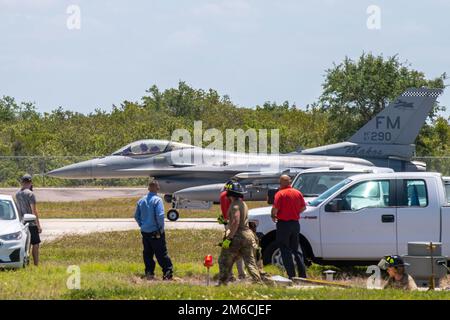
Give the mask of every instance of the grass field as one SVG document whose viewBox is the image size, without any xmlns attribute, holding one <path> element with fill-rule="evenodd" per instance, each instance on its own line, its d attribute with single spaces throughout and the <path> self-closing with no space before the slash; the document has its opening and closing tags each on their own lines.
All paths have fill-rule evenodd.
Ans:
<svg viewBox="0 0 450 320">
<path fill-rule="evenodd" d="M 89 201 L 67 202 L 43 202 L 38 204 L 39 211 L 42 218 L 132 218 L 134 214 L 136 203 L 139 198 L 113 198 L 109 199 Z M 217 218 L 220 213 L 220 205 L 215 205 L 209 210 L 179 210 L 181 218 L 203 218 L 207 217 L 212 218 Z M 247 205 L 251 208 L 266 206 L 267 202 L 248 202 Z M 170 208 L 170 204 L 165 203 L 165 212 Z"/>
<path fill-rule="evenodd" d="M 205 254 L 212 254 L 216 262 L 219 252 L 218 242 L 222 232 L 216 231 L 168 230 L 167 234 L 169 251 L 175 266 L 175 275 L 181 279 L 173 282 L 147 281 L 142 278 L 143 266 L 141 258 L 141 242 L 139 233 L 134 231 L 91 234 L 84 236 L 70 236 L 42 245 L 42 264 L 38 267 L 31 266 L 25 270 L 9 271 L 0 271 L 0 299 L 450 299 L 450 292 L 414 292 L 327 288 L 303 290 L 289 288 L 254 285 L 248 283 L 234 284 L 224 287 L 205 286 L 206 271 L 202 264 Z M 79 266 L 81 273 L 81 288 L 77 290 L 69 290 L 66 285 L 69 275 L 66 268 L 71 265 Z M 314 266 L 308 270 L 311 277 L 319 278 L 325 267 Z M 265 270 L 272 274 L 281 274 L 277 268 L 271 267 Z M 218 268 L 216 264 L 211 271 L 212 276 L 218 273 Z M 362 274 L 362 269 L 355 268 L 353 273 Z M 157 266 L 157 276 L 161 277 L 161 270 Z"/>
</svg>

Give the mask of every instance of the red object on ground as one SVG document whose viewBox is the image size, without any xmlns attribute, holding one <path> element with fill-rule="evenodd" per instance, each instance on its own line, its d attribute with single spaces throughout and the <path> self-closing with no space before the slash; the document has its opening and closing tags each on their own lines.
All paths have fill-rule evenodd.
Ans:
<svg viewBox="0 0 450 320">
<path fill-rule="evenodd" d="M 208 268 L 212 267 L 213 265 L 213 259 L 212 255 L 208 255 L 206 256 L 205 257 L 204 262 L 204 266 Z"/>
<path fill-rule="evenodd" d="M 229 208 L 231 203 L 227 196 L 227 191 L 223 191 L 220 196 L 220 201 L 221 211 L 223 216 L 225 220 L 228 220 L 228 210 Z"/>
<path fill-rule="evenodd" d="M 300 213 L 306 208 L 306 203 L 301 192 L 294 188 L 288 186 L 278 191 L 275 196 L 273 207 L 277 208 L 278 210 L 277 216 L 278 220 L 287 221 L 296 220 L 300 220 Z"/>
</svg>

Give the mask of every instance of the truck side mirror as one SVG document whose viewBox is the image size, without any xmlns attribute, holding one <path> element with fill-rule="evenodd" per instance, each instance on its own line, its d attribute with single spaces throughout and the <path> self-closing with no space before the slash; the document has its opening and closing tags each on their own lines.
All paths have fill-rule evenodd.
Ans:
<svg viewBox="0 0 450 320">
<path fill-rule="evenodd" d="M 278 189 L 268 189 L 267 198 L 267 203 L 271 205 L 274 203 L 275 194 L 280 190 Z"/>
<path fill-rule="evenodd" d="M 332 200 L 325 206 L 325 211 L 328 212 L 339 212 L 342 207 L 342 199 L 338 198 L 336 198 Z"/>
</svg>

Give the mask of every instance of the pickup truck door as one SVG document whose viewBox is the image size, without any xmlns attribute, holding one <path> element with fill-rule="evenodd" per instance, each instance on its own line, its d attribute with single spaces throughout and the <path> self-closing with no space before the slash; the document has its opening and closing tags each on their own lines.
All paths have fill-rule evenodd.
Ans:
<svg viewBox="0 0 450 320">
<path fill-rule="evenodd" d="M 407 254 L 407 243 L 415 241 L 440 241 L 441 225 L 441 216 L 440 218 L 441 207 L 439 201 L 437 201 L 438 189 L 433 179 L 400 179 L 396 181 L 397 183 L 397 192 L 399 205 L 397 209 L 397 221 L 398 253 L 399 255 Z"/>
<path fill-rule="evenodd" d="M 331 260 L 377 260 L 384 255 L 395 254 L 397 250 L 396 233 L 396 209 L 394 205 L 395 180 L 372 180 L 360 182 L 349 187 L 334 199 L 340 203 L 339 212 L 330 212 L 328 205 L 321 206 L 321 237 L 323 258 Z"/>
</svg>

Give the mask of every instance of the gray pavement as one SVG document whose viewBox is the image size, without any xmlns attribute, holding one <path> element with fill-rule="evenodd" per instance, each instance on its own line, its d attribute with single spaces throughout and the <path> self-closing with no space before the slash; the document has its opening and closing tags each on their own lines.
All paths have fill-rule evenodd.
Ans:
<svg viewBox="0 0 450 320">
<path fill-rule="evenodd" d="M 43 230 L 40 238 L 44 241 L 51 241 L 65 235 L 76 234 L 86 234 L 98 232 L 121 231 L 138 230 L 138 227 L 134 219 L 41 219 L 41 223 Z M 173 222 L 166 220 L 166 229 L 184 229 L 188 230 L 197 229 L 212 229 L 223 230 L 223 226 L 218 224 L 216 219 L 210 218 L 182 218 L 177 221 Z"/>
<path fill-rule="evenodd" d="M 77 188 L 34 188 L 34 192 L 38 201 L 43 202 L 59 202 L 82 201 L 103 199 L 110 198 L 119 198 L 140 197 L 147 194 L 148 190 L 144 187 L 138 188 L 126 188 L 122 187 L 112 188 L 111 187 L 105 188 L 75 187 Z M 18 191 L 19 187 L 15 188 L 0 188 L 0 194 L 13 195 Z"/>
</svg>

